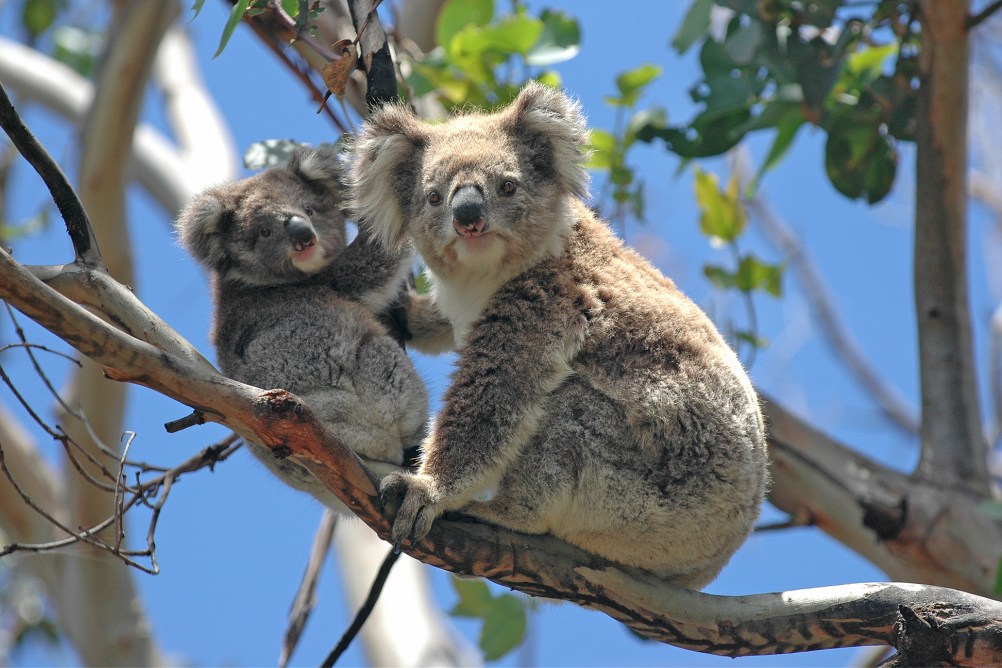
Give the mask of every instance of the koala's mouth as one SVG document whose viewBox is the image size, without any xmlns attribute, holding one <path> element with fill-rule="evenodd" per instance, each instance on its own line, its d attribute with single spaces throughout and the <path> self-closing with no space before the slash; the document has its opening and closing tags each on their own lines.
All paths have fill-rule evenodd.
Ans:
<svg viewBox="0 0 1002 668">
<path fill-rule="evenodd" d="M 299 241 L 294 243 L 293 246 L 294 252 L 298 254 L 303 253 L 312 249 L 317 245 L 317 240 L 315 236 L 307 241 Z"/>
</svg>

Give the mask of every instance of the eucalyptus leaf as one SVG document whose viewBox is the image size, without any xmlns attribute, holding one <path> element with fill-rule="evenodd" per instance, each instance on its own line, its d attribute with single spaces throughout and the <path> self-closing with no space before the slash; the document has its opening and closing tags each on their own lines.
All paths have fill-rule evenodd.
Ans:
<svg viewBox="0 0 1002 668">
<path fill-rule="evenodd" d="M 682 54 L 686 51 L 697 41 L 706 36 L 710 23 L 711 10 L 714 4 L 713 0 L 695 0 L 690 6 L 679 28 L 672 38 L 670 45 L 678 54 Z"/>
<path fill-rule="evenodd" d="M 539 38 L 526 55 L 526 63 L 532 66 L 546 66 L 569 60 L 577 55 L 580 50 L 580 28 L 578 20 L 561 11 L 546 9 L 541 13 L 540 18 L 543 28 Z"/>
<path fill-rule="evenodd" d="M 488 613 L 495 600 L 491 593 L 486 582 L 480 579 L 466 579 L 453 576 L 452 581 L 453 587 L 459 596 L 459 602 L 451 609 L 449 614 L 459 617 L 475 617 L 484 618 Z"/>
<path fill-rule="evenodd" d="M 238 0 L 233 7 L 224 28 L 220 41 L 219 46 L 213 57 L 218 57 L 223 51 L 236 28 L 242 19 L 248 8 L 250 0 Z"/>
<path fill-rule="evenodd" d="M 485 617 L 479 640 L 480 647 L 484 654 L 485 661 L 493 661 L 499 659 L 517 647 L 524 641 L 527 624 L 527 617 L 524 604 L 521 599 L 511 594 L 505 594 L 493 600 Z"/>
<path fill-rule="evenodd" d="M 491 22 L 494 12 L 494 0 L 449 0 L 441 7 L 436 24 L 436 43 L 443 48 L 447 48 L 456 34 L 468 25 L 485 26 Z"/>
</svg>

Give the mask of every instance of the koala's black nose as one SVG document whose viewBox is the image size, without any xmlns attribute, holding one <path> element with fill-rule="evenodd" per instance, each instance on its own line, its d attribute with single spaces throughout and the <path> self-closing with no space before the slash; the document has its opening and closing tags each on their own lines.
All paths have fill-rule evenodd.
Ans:
<svg viewBox="0 0 1002 668">
<path fill-rule="evenodd" d="M 482 233 L 486 230 L 485 205 L 484 195 L 477 186 L 467 185 L 459 188 L 453 195 L 451 206 L 453 217 L 453 225 L 457 233 L 462 236 L 477 235 Z"/>
<path fill-rule="evenodd" d="M 290 242 L 297 251 L 301 251 L 308 247 L 315 245 L 317 241 L 317 236 L 315 230 L 310 222 L 300 216 L 292 215 L 285 221 L 285 226 Z"/>
</svg>

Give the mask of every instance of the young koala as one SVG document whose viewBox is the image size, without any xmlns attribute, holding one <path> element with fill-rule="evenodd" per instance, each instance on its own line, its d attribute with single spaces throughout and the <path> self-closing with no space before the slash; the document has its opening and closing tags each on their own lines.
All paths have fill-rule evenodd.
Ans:
<svg viewBox="0 0 1002 668">
<path fill-rule="evenodd" d="M 700 589 L 713 579 L 750 532 L 768 483 L 764 427 L 757 398 L 738 359 L 704 313 L 643 258 L 623 245 L 584 203 L 588 178 L 581 165 L 586 129 L 578 105 L 558 90 L 530 83 L 507 109 L 493 114 L 470 113 L 437 125 L 425 124 L 403 107 L 385 107 L 364 124 L 350 157 L 352 206 L 390 248 L 412 238 L 428 267 L 432 300 L 415 299 L 408 316 L 427 337 L 427 349 L 458 344 L 458 365 L 423 447 L 423 460 L 417 474 L 396 473 L 384 478 L 381 490 L 389 508 L 397 510 L 391 535 L 396 542 L 420 540 L 443 512 L 457 510 L 500 526 L 527 533 L 549 533 L 612 561 L 648 570 L 680 585 Z M 451 338 L 430 310 L 436 307 L 452 326 Z"/>
<path fill-rule="evenodd" d="M 426 432 L 427 392 L 407 355 L 375 318 L 399 293 L 412 256 L 405 247 L 390 252 L 363 233 L 347 248 L 341 164 L 333 150 L 297 148 L 286 165 L 202 193 L 180 214 L 176 224 L 182 243 L 211 273 L 215 311 L 212 333 L 221 371 L 233 379 L 267 389 L 284 388 L 300 396 L 331 432 L 362 457 L 380 475 L 403 464 L 404 450 L 418 445 Z M 312 494 L 327 505 L 346 512 L 341 502 L 304 468 L 287 459 L 277 459 L 267 447 L 248 442 L 251 452 L 289 485 Z"/>
</svg>

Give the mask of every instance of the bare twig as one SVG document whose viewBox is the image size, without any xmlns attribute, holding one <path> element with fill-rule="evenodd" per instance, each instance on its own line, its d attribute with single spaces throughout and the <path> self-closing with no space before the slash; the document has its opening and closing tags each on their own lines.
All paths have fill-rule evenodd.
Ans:
<svg viewBox="0 0 1002 668">
<path fill-rule="evenodd" d="M 290 610 L 289 621 L 284 638 L 279 664 L 280 668 L 285 668 L 293 655 L 303 630 L 316 601 L 315 591 L 324 562 L 330 550 L 334 532 L 338 523 L 338 515 L 329 509 L 325 509 L 315 534 L 306 569 Z"/>
<path fill-rule="evenodd" d="M 966 24 L 967 29 L 969 30 L 974 28 L 998 11 L 1002 6 L 1002 0 L 994 0 L 980 11 L 967 17 Z"/>
<path fill-rule="evenodd" d="M 368 618 L 376 604 L 391 570 L 400 555 L 397 550 L 391 549 L 386 555 L 372 584 L 368 595 L 362 606 L 357 612 L 355 617 L 334 648 L 321 664 L 322 668 L 331 668 L 337 661 L 357 635 Z"/>
</svg>

